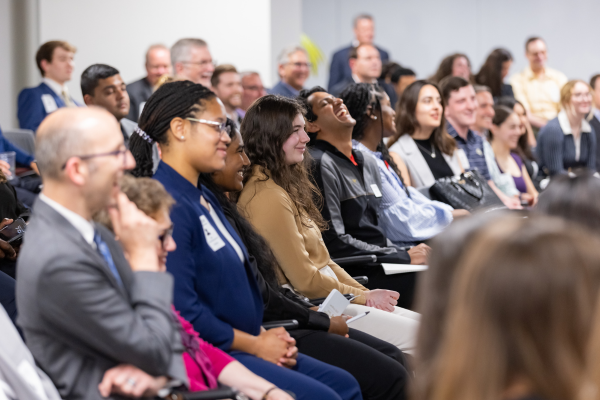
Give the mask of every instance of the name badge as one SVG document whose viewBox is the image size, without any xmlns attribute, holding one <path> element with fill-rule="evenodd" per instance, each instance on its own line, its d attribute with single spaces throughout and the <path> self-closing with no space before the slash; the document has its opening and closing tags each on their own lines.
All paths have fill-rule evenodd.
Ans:
<svg viewBox="0 0 600 400">
<path fill-rule="evenodd" d="M 43 94 L 41 97 L 46 113 L 51 113 L 58 109 L 56 102 L 51 94 Z"/>
<path fill-rule="evenodd" d="M 476 149 L 476 154 L 480 156 L 484 155 L 483 154 L 482 150 L 479 148 Z"/>
<path fill-rule="evenodd" d="M 380 190 L 376 184 L 372 184 L 371 186 L 371 190 L 372 188 L 374 194 L 376 198 L 382 197 L 382 194 Z"/>
<path fill-rule="evenodd" d="M 216 230 L 210 223 L 206 217 L 203 215 L 199 217 L 202 225 L 206 241 L 213 251 L 215 252 L 225 246 L 225 243 L 218 234 Z"/>
</svg>

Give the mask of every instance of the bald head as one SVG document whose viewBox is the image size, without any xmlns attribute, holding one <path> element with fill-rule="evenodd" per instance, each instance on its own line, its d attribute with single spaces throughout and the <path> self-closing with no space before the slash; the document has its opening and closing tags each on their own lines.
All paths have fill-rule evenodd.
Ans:
<svg viewBox="0 0 600 400">
<path fill-rule="evenodd" d="M 61 180 L 62 167 L 68 159 L 75 156 L 94 153 L 96 146 L 107 140 L 122 137 L 119 125 L 114 116 L 104 109 L 97 107 L 88 107 L 86 108 L 61 108 L 46 117 L 38 129 L 36 136 L 36 160 L 44 179 Z"/>
</svg>

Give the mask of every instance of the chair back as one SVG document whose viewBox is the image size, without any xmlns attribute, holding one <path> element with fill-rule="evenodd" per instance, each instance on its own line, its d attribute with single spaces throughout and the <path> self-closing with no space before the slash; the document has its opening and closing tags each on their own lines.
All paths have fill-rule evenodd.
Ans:
<svg viewBox="0 0 600 400">
<path fill-rule="evenodd" d="M 3 135 L 13 144 L 26 152 L 31 155 L 35 155 L 35 136 L 33 130 L 23 129 L 11 129 L 3 131 Z"/>
</svg>

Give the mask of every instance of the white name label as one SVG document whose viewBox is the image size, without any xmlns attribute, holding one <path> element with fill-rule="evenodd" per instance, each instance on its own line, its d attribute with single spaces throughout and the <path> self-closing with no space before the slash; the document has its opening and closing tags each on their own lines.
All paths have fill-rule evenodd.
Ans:
<svg viewBox="0 0 600 400">
<path fill-rule="evenodd" d="M 374 194 L 376 198 L 382 197 L 382 194 L 380 190 L 376 184 L 372 184 L 371 186 L 371 190 L 372 188 Z"/>
<path fill-rule="evenodd" d="M 58 109 L 56 102 L 51 94 L 43 94 L 41 97 L 46 113 L 51 113 Z"/>
<path fill-rule="evenodd" d="M 206 241 L 213 251 L 215 252 L 225 246 L 225 243 L 218 234 L 216 230 L 204 215 L 199 217 L 202 225 Z"/>
</svg>

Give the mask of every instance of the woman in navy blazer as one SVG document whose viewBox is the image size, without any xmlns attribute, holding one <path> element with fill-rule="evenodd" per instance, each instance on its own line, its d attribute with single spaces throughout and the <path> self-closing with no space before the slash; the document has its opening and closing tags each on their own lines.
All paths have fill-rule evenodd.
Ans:
<svg viewBox="0 0 600 400">
<path fill-rule="evenodd" d="M 346 372 L 303 355 L 298 355 L 294 340 L 282 327 L 266 331 L 261 327 L 263 304 L 259 289 L 248 261 L 248 254 L 242 242 L 225 217 L 219 203 L 212 193 L 204 187 L 196 188 L 200 173 L 215 171 L 224 168 L 229 135 L 224 133 L 226 117 L 223 105 L 206 87 L 186 81 L 167 83 L 160 87 L 147 102 L 139 122 L 140 128 L 130 141 L 130 147 L 137 163 L 134 176 L 150 176 L 152 172 L 152 145 L 157 141 L 162 151 L 162 159 L 154 177 L 162 183 L 177 202 L 170 215 L 175 227 L 173 236 L 179 247 L 167 259 L 167 270 L 175 276 L 174 304 L 183 317 L 189 321 L 205 340 L 227 351 L 252 371 L 280 387 L 294 392 L 299 399 L 362 399 L 356 379 Z M 279 399 L 277 389 L 264 398 Z"/>
</svg>

